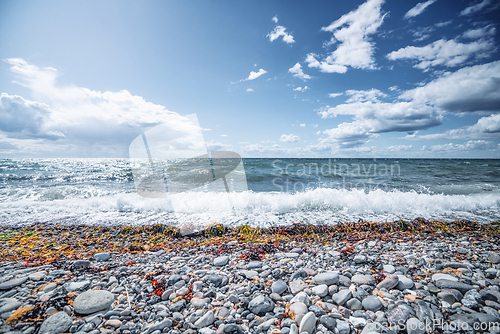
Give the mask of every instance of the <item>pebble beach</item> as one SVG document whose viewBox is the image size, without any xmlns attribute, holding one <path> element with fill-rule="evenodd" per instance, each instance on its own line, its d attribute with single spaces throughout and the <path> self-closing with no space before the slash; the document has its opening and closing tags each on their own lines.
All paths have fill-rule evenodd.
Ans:
<svg viewBox="0 0 500 334">
<path fill-rule="evenodd" d="M 263 229 L 242 226 L 234 228 L 217 225 L 183 236 L 178 229 L 159 225 L 144 227 L 43 225 L 4 228 L 0 240 L 0 333 L 47 334 L 65 333 L 180 334 L 254 334 L 445 333 L 500 333 L 500 224 L 480 224 L 468 221 L 446 223 L 417 219 L 409 222 L 371 223 L 363 222 L 325 226 L 299 224 Z"/>
</svg>

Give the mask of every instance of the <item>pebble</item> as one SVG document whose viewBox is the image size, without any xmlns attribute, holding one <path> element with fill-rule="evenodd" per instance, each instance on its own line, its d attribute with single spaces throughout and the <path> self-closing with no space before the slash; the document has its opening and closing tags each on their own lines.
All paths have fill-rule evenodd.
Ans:
<svg viewBox="0 0 500 334">
<path fill-rule="evenodd" d="M 0 291 L 3 290 L 9 290 L 13 288 L 22 284 L 28 280 L 28 276 L 23 277 L 17 278 L 0 283 Z"/>
<path fill-rule="evenodd" d="M 300 323 L 299 332 L 299 333 L 303 333 L 305 332 L 309 334 L 313 334 L 316 325 L 316 321 L 317 319 L 314 313 L 312 312 L 307 312 L 309 313 L 305 314 Z"/>
<path fill-rule="evenodd" d="M 373 312 L 377 311 L 383 307 L 382 303 L 378 297 L 372 295 L 367 297 L 362 301 L 362 303 L 363 307 L 367 310 L 373 311 Z"/>
<path fill-rule="evenodd" d="M 324 284 L 328 286 L 330 285 L 337 284 L 339 280 L 339 273 L 337 272 L 328 272 L 324 273 L 321 273 L 315 276 L 314 276 L 313 280 L 315 283 L 319 285 Z"/>
<path fill-rule="evenodd" d="M 97 261 L 108 261 L 110 258 L 110 254 L 106 252 L 101 252 L 103 253 L 98 253 L 94 254 L 94 259 Z"/>
<path fill-rule="evenodd" d="M 271 291 L 274 293 L 281 294 L 287 290 L 288 288 L 287 284 L 282 280 L 280 279 L 272 283 L 271 287 Z"/>
<path fill-rule="evenodd" d="M 219 267 L 225 266 L 229 261 L 229 256 L 218 256 L 220 257 L 216 257 L 213 261 L 214 266 Z"/>
<path fill-rule="evenodd" d="M 114 301 L 114 295 L 108 291 L 102 290 L 89 290 L 84 292 L 76 297 L 73 303 L 73 307 L 77 313 L 85 315 L 93 313 L 107 309 Z"/>
<path fill-rule="evenodd" d="M 72 323 L 71 319 L 66 312 L 57 312 L 46 319 L 42 324 L 39 331 L 40 334 L 54 334 L 65 333 L 70 327 Z"/>
</svg>

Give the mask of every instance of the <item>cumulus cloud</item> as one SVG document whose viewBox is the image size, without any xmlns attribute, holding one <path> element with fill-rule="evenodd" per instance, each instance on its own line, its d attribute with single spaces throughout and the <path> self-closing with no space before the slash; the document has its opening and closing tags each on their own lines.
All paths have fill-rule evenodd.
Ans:
<svg viewBox="0 0 500 334">
<path fill-rule="evenodd" d="M 303 92 L 308 89 L 310 88 L 307 86 L 303 86 L 305 87 L 298 87 L 292 90 L 296 91 Z"/>
<path fill-rule="evenodd" d="M 77 156 L 85 151 L 92 155 L 103 153 L 113 156 L 126 156 L 130 142 L 147 128 L 165 122 L 174 136 L 182 134 L 189 135 L 200 130 L 187 118 L 168 110 L 163 106 L 151 103 L 125 90 L 114 92 L 109 91 L 101 92 L 82 87 L 57 85 L 57 72 L 54 68 L 39 67 L 16 57 L 5 61 L 10 64 L 11 71 L 17 75 L 16 82 L 29 89 L 36 102 L 2 93 L 0 111 L 2 119 L 1 130 L 4 136 L 20 138 L 24 136 L 43 140 L 44 151 L 56 151 L 61 155 Z"/>
<path fill-rule="evenodd" d="M 419 3 L 412 8 L 405 14 L 404 18 L 407 19 L 414 17 L 421 14 L 426 8 L 438 0 L 427 0 L 429 1 Z"/>
<path fill-rule="evenodd" d="M 305 124 L 300 124 L 300 127 L 305 127 L 307 125 Z"/>
<path fill-rule="evenodd" d="M 254 80 L 263 75 L 267 73 L 267 71 L 261 68 L 258 72 L 251 71 L 249 75 L 245 80 L 247 81 L 250 80 Z"/>
<path fill-rule="evenodd" d="M 478 39 L 487 37 L 495 35 L 496 31 L 496 29 L 493 25 L 489 25 L 487 26 L 475 29 L 470 29 L 463 33 L 463 37 L 471 39 Z"/>
<path fill-rule="evenodd" d="M 293 67 L 288 70 L 288 72 L 292 73 L 294 77 L 297 77 L 305 81 L 312 78 L 311 77 L 311 76 L 304 73 L 302 69 L 302 67 L 298 61 Z"/>
<path fill-rule="evenodd" d="M 467 7 L 460 13 L 461 16 L 465 16 L 473 14 L 482 10 L 491 4 L 492 1 L 490 0 L 483 0 Z"/>
<path fill-rule="evenodd" d="M 267 36 L 271 42 L 272 42 L 280 37 L 282 37 L 284 42 L 288 44 L 291 44 L 295 42 L 293 36 L 290 34 L 286 32 L 286 28 L 283 26 L 276 26 L 274 30 L 270 33 Z"/>
<path fill-rule="evenodd" d="M 492 142 L 483 140 L 471 140 L 461 144 L 455 144 L 451 143 L 440 145 L 434 145 L 429 147 L 425 146 L 421 147 L 423 151 L 428 151 L 442 153 L 448 153 L 455 152 L 455 153 L 472 151 L 489 150 L 495 150 L 499 147 Z"/>
<path fill-rule="evenodd" d="M 330 93 L 328 96 L 332 98 L 333 98 L 343 95 L 343 93 Z"/>
<path fill-rule="evenodd" d="M 460 65 L 474 55 L 478 58 L 483 58 L 494 50 L 494 43 L 490 40 L 480 40 L 469 43 L 462 43 L 455 40 L 449 40 L 441 39 L 422 47 L 408 46 L 392 52 L 387 55 L 388 59 L 393 60 L 397 60 L 404 59 L 413 60 L 417 62 L 414 67 L 427 71 L 432 67 L 437 66 L 441 66 L 452 67 Z"/>
<path fill-rule="evenodd" d="M 281 142 L 297 142 L 299 140 L 299 136 L 291 134 L 289 134 L 289 135 L 283 134 L 280 139 Z"/>
<path fill-rule="evenodd" d="M 500 112 L 500 61 L 496 61 L 487 64 L 465 67 L 452 73 L 447 73 L 423 86 L 402 93 L 400 97 L 404 99 L 416 101 L 420 103 L 429 103 L 450 112 Z"/>
<path fill-rule="evenodd" d="M 273 22 L 277 23 L 278 22 L 278 18 L 277 15 L 273 17 L 272 20 Z"/>
<path fill-rule="evenodd" d="M 26 100 L 20 96 L 10 95 L 3 93 L 0 96 L 0 118 L 2 121 L 0 124 L 0 130 L 7 134 L 8 137 L 17 138 L 34 138 L 57 139 L 64 137 L 62 133 L 53 129 L 52 111 L 47 104 Z"/>
<path fill-rule="evenodd" d="M 346 95 L 352 96 L 343 104 L 326 108 L 320 111 L 319 114 L 322 118 L 336 117 L 340 115 L 351 115 L 355 119 L 351 122 L 345 122 L 340 124 L 335 128 L 326 130 L 322 132 L 328 136 L 321 139 L 321 142 L 330 143 L 334 143 L 342 147 L 355 147 L 363 144 L 377 137 L 380 133 L 395 132 L 412 132 L 423 129 L 427 129 L 442 124 L 443 118 L 439 110 L 431 106 L 425 104 L 413 102 L 397 102 L 389 103 L 380 101 L 378 97 L 385 97 L 386 95 L 378 90 L 374 89 L 366 91 L 356 91 L 354 90 L 346 91 Z"/>
<path fill-rule="evenodd" d="M 306 61 L 309 67 L 319 68 L 321 72 L 330 73 L 345 73 L 348 67 L 359 69 L 375 69 L 374 50 L 374 45 L 369 36 L 375 34 L 383 21 L 385 16 L 380 9 L 384 0 L 369 0 L 357 8 L 357 9 L 346 14 L 326 27 L 321 28 L 323 31 L 332 32 L 333 35 L 328 45 L 339 43 L 335 51 L 322 60 L 317 60 L 318 56 L 312 53 L 307 56 Z"/>
<path fill-rule="evenodd" d="M 387 95 L 379 90 L 377 89 L 373 89 L 369 90 L 347 90 L 344 94 L 351 96 L 346 102 L 348 103 L 355 102 L 361 102 L 365 101 L 380 102 L 378 98 L 381 97 L 386 97 Z"/>
<path fill-rule="evenodd" d="M 252 88 L 249 88 L 245 91 L 250 92 L 254 91 L 253 90 Z"/>
<path fill-rule="evenodd" d="M 469 139 L 492 138 L 500 138 L 500 114 L 496 114 L 484 117 L 483 117 L 478 120 L 476 124 L 456 129 L 449 130 L 442 133 L 425 135 L 417 135 L 407 136 L 406 139 L 428 139 L 432 140 L 441 139 Z"/>
</svg>

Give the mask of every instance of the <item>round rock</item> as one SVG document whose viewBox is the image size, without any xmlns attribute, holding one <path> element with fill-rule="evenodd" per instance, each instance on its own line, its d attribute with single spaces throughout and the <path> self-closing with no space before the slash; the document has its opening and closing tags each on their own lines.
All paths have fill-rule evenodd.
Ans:
<svg viewBox="0 0 500 334">
<path fill-rule="evenodd" d="M 314 313 L 312 312 L 308 312 L 302 319 L 300 323 L 299 329 L 299 333 L 307 332 L 308 334 L 312 334 L 314 331 L 316 324 L 316 317 Z"/>
<path fill-rule="evenodd" d="M 42 334 L 57 334 L 67 332 L 73 322 L 66 312 L 62 311 L 54 314 L 47 318 L 41 325 L 39 333 Z"/>
<path fill-rule="evenodd" d="M 274 293 L 281 294 L 287 290 L 288 288 L 287 284 L 282 280 L 278 280 L 274 282 L 273 283 L 271 286 L 271 291 Z"/>
<path fill-rule="evenodd" d="M 108 291 L 102 290 L 88 290 L 75 298 L 73 305 L 75 312 L 84 315 L 93 313 L 107 309 L 114 301 L 114 295 Z"/>
<path fill-rule="evenodd" d="M 321 273 L 315 276 L 314 276 L 313 280 L 315 283 L 319 285 L 324 284 L 328 286 L 331 285 L 335 284 L 339 282 L 339 273 L 337 272 L 328 272 L 324 273 Z"/>
<path fill-rule="evenodd" d="M 371 296 L 366 297 L 362 302 L 363 307 L 367 310 L 373 311 L 373 312 L 377 311 L 383 307 L 382 302 L 375 296 L 371 295 Z"/>
</svg>

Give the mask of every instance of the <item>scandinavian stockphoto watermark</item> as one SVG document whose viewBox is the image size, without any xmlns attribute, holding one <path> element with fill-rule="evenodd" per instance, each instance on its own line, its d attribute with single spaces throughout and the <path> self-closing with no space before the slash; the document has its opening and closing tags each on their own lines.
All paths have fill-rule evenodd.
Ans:
<svg viewBox="0 0 500 334">
<path fill-rule="evenodd" d="M 203 214 L 208 211 L 230 213 L 234 211 L 234 201 L 231 195 L 248 190 L 245 172 L 241 157 L 238 153 L 230 151 L 210 151 L 205 142 L 195 113 L 194 114 L 187 116 L 172 115 L 171 121 L 156 126 L 148 130 L 133 140 L 129 147 L 130 162 L 136 191 L 141 197 L 165 201 L 165 205 L 171 208 L 177 219 L 182 233 L 188 234 L 204 228 L 205 224 L 190 225 L 183 222 L 183 216 L 194 214 Z M 239 198 L 238 206 L 244 205 Z"/>
<path fill-rule="evenodd" d="M 276 190 L 280 192 L 297 192 L 317 188 L 328 188 L 348 190 L 354 189 L 363 190 L 367 192 L 379 189 L 386 191 L 388 190 L 387 179 L 401 176 L 401 169 L 399 163 L 380 163 L 375 159 L 363 163 L 355 162 L 348 163 L 344 160 L 330 159 L 324 160 L 320 162 L 292 163 L 278 159 L 272 162 L 274 179 L 273 177 L 272 183 Z"/>
</svg>

